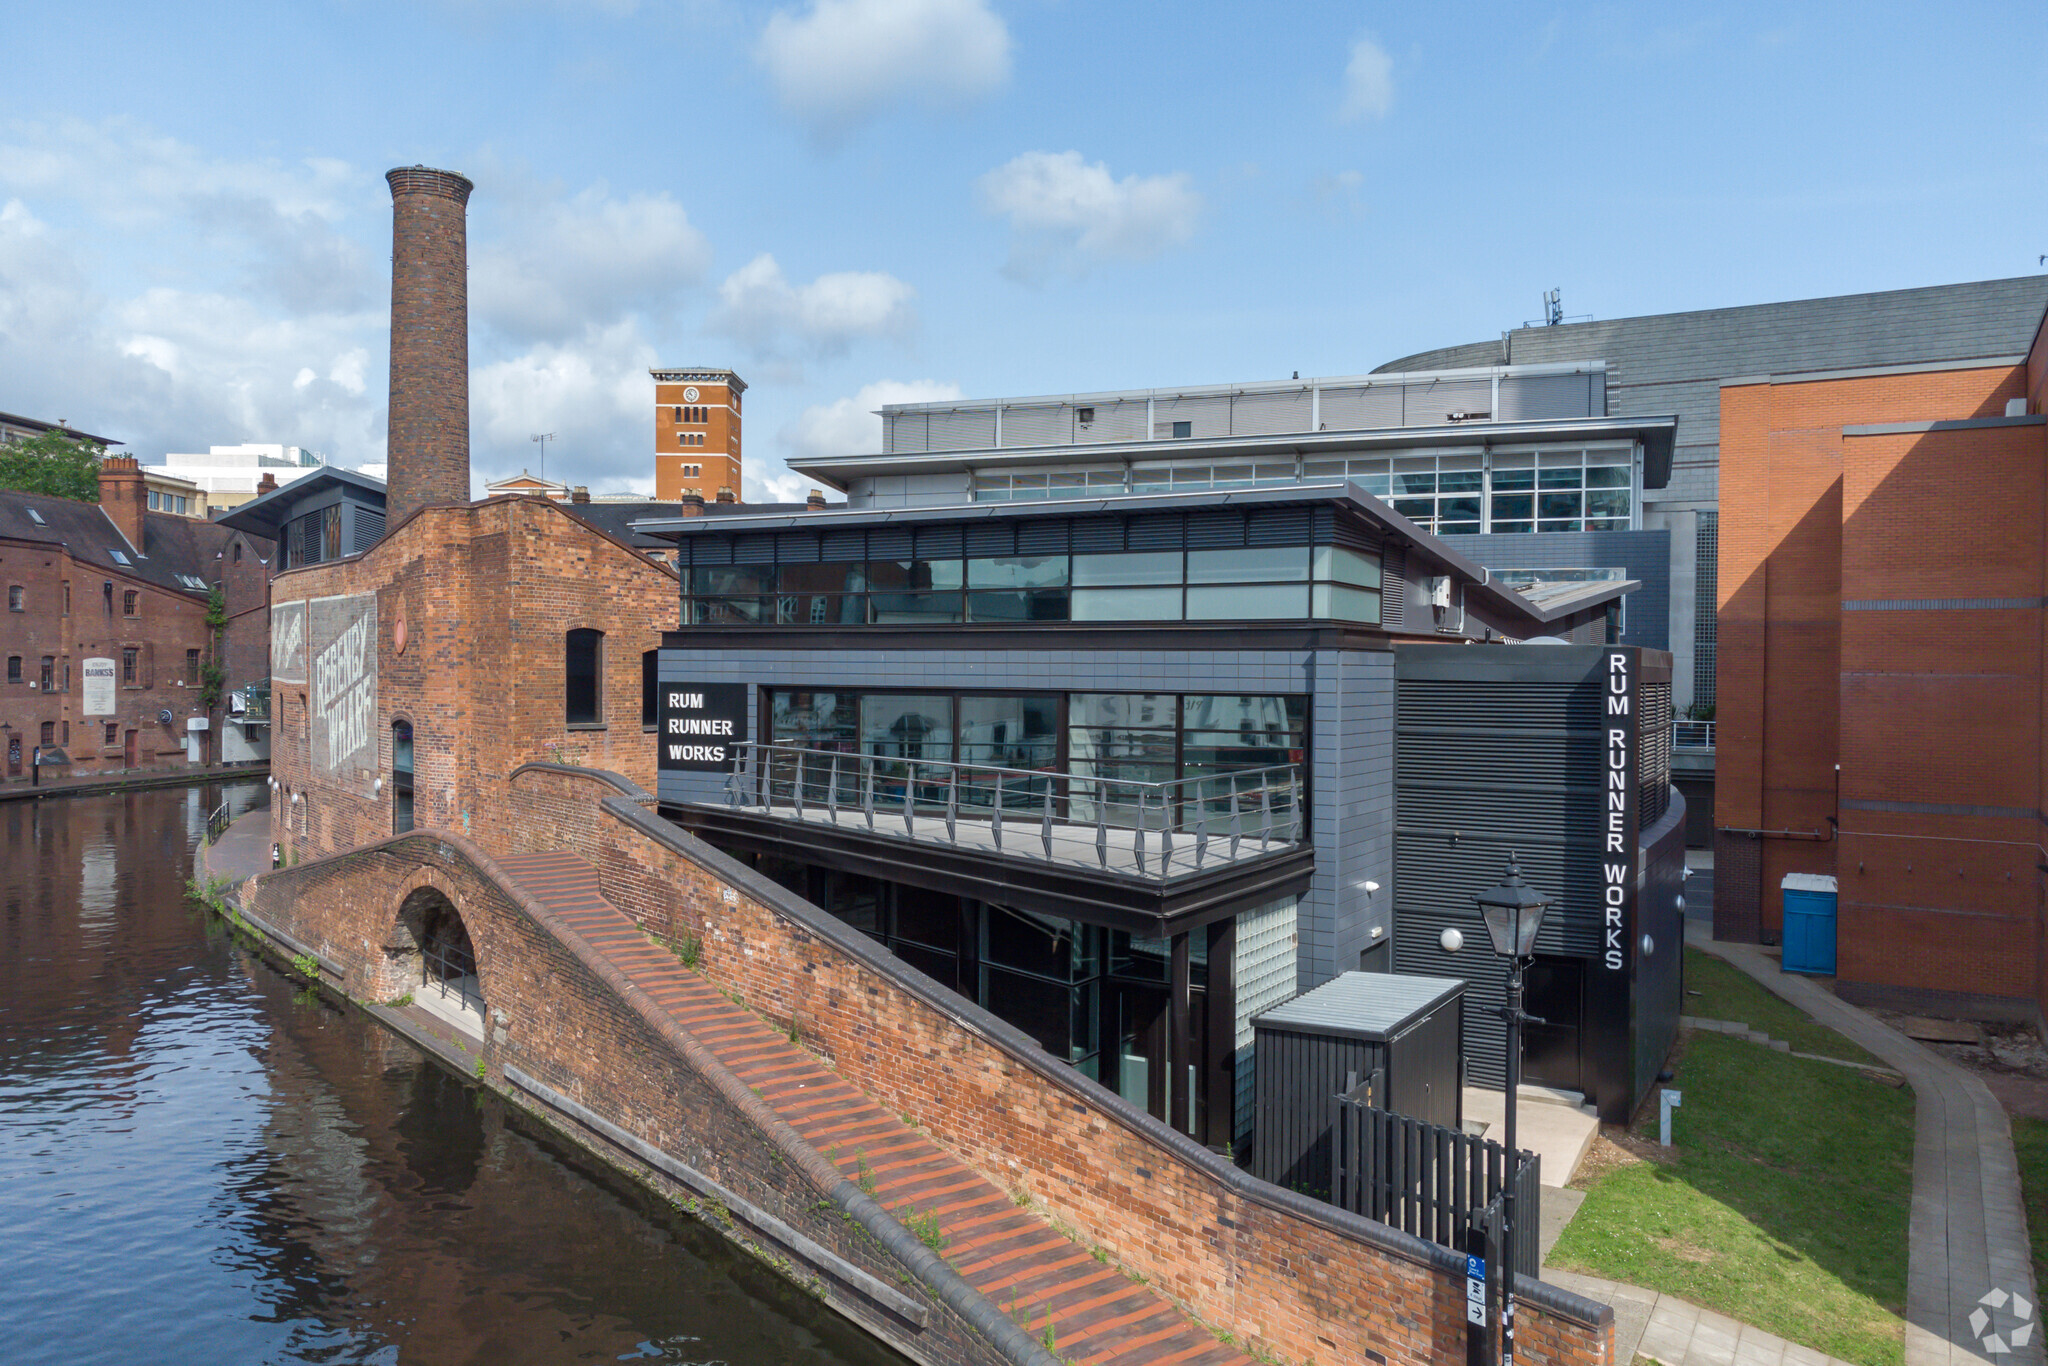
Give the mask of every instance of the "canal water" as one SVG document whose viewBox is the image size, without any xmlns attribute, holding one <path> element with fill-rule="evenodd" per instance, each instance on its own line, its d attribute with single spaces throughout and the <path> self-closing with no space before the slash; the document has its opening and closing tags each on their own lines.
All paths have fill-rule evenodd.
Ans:
<svg viewBox="0 0 2048 1366">
<path fill-rule="evenodd" d="M 209 805 L 260 801 L 263 786 L 253 784 L 0 804 L 0 1357 L 11 1363 L 663 1362 L 902 1366 L 901 1359 L 708 1231 L 592 1163 L 362 1016 L 329 1006 L 240 947 L 184 895 Z"/>
</svg>

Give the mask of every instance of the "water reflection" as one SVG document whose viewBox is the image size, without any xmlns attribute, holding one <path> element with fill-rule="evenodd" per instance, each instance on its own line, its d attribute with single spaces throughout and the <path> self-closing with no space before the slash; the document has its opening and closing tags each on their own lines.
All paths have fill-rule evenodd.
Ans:
<svg viewBox="0 0 2048 1366">
<path fill-rule="evenodd" d="M 219 790 L 192 789 L 0 806 L 0 1204 L 6 1211 L 7 1276 L 0 1277 L 0 1314 L 11 1362 L 552 1362 L 622 1360 L 895 1366 L 900 1360 L 690 1221 L 671 1222 L 637 1193 L 530 1130 L 526 1121 L 362 1018 L 329 1007 L 246 955 L 182 899 L 193 845 Z M 233 799 L 253 801 L 262 789 L 246 784 Z"/>
</svg>

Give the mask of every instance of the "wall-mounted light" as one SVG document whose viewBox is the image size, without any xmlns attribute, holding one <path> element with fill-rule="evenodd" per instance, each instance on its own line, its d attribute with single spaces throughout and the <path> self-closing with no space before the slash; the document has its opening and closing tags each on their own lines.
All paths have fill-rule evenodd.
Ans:
<svg viewBox="0 0 2048 1366">
<path fill-rule="evenodd" d="M 1464 941 L 1462 932 L 1454 927 L 1447 927 L 1441 932 L 1439 942 L 1444 951 L 1450 953 L 1456 953 L 1462 949 Z"/>
</svg>

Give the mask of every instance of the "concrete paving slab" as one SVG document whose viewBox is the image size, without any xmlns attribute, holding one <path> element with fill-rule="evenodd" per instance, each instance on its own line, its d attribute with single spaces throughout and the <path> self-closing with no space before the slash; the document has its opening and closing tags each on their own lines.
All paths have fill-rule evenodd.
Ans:
<svg viewBox="0 0 2048 1366">
<path fill-rule="evenodd" d="M 1517 1108 L 1517 1145 L 1540 1155 L 1543 1187 L 1562 1187 L 1571 1180 L 1598 1132 L 1598 1118 L 1564 1105 L 1529 1101 L 1526 1097 Z M 1504 1136 L 1505 1093 L 1469 1087 L 1463 1090 L 1464 1117 L 1468 1123 L 1477 1122 L 1485 1125 L 1486 1136 L 1498 1140 Z"/>
</svg>

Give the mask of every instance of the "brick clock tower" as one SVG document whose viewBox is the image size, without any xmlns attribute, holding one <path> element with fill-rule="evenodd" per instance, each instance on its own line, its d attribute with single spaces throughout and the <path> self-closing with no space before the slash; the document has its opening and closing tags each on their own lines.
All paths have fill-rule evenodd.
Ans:
<svg viewBox="0 0 2048 1366">
<path fill-rule="evenodd" d="M 741 398 L 747 384 L 732 371 L 720 369 L 656 369 L 649 371 L 655 383 L 656 501 L 673 502 L 693 492 L 709 502 L 718 501 L 724 491 L 732 502 L 740 498 L 742 465 Z"/>
</svg>

